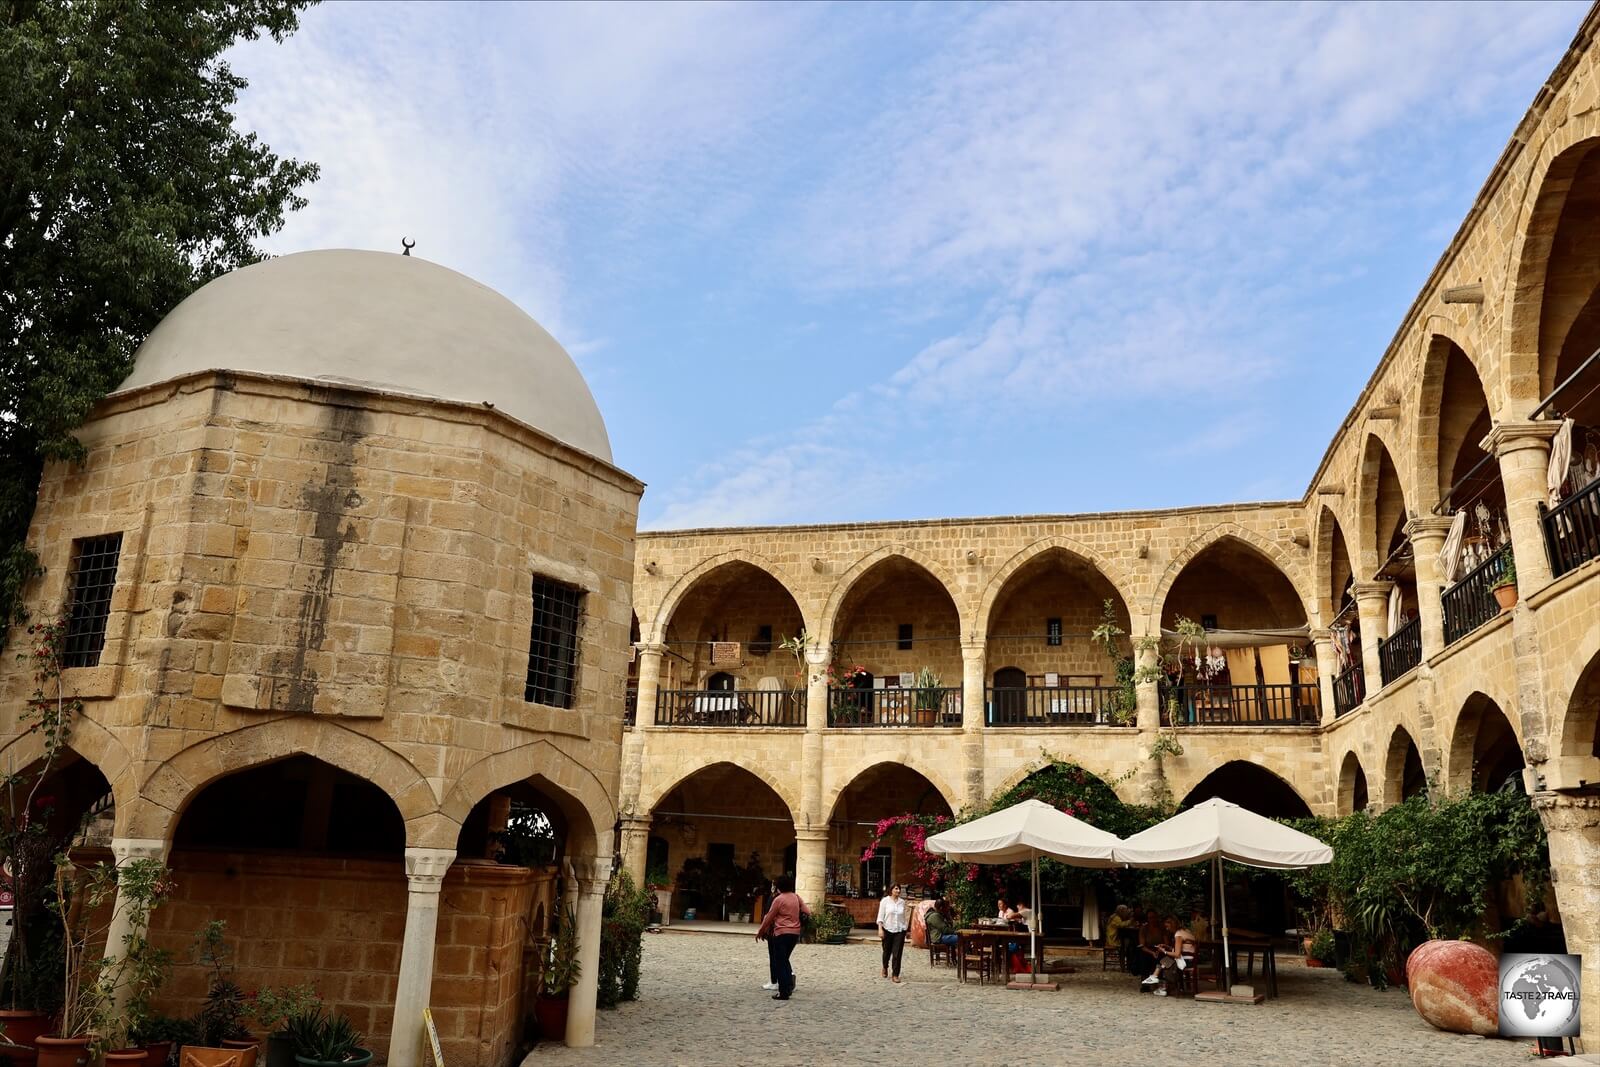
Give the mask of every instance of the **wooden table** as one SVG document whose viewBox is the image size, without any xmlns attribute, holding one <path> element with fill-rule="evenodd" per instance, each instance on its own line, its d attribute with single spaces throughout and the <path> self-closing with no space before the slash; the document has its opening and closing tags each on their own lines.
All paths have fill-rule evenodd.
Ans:
<svg viewBox="0 0 1600 1067">
<path fill-rule="evenodd" d="M 1010 954 L 1006 947 L 1010 943 L 1026 944 L 1028 937 L 1027 930 L 1017 930 L 1006 927 L 981 927 L 956 930 L 958 941 L 957 950 L 958 980 L 965 982 L 964 942 L 973 941 L 985 945 L 988 950 L 997 954 L 999 965 L 997 969 L 1002 975 L 1005 982 L 1010 982 Z"/>
<path fill-rule="evenodd" d="M 1240 979 L 1239 958 L 1242 953 L 1247 959 L 1244 977 L 1253 979 L 1256 956 L 1261 955 L 1263 977 L 1267 984 L 1267 996 L 1274 998 L 1278 996 L 1275 947 L 1271 939 L 1243 936 L 1229 937 L 1228 946 L 1231 952 L 1228 969 L 1232 982 Z M 1196 948 L 1211 950 L 1216 984 L 1221 987 L 1221 962 L 1223 951 L 1223 942 L 1219 940 L 1199 940 Z"/>
</svg>

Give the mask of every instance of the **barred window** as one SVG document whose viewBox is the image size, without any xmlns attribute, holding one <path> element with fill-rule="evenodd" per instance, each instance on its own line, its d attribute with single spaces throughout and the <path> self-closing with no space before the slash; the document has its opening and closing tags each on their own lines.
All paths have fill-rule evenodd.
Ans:
<svg viewBox="0 0 1600 1067">
<path fill-rule="evenodd" d="M 119 533 L 75 540 L 69 574 L 69 613 L 62 667 L 67 668 L 97 666 L 103 649 L 123 534 Z"/>
<path fill-rule="evenodd" d="M 535 575 L 532 584 L 533 614 L 530 641 L 530 654 L 525 693 L 526 701 L 566 708 L 572 706 L 577 657 L 578 632 L 583 593 L 578 587 Z"/>
</svg>

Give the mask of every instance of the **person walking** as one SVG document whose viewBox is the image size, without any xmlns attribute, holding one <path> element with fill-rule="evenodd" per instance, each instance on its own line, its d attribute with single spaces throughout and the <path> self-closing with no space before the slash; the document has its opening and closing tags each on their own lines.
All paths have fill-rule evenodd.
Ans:
<svg viewBox="0 0 1600 1067">
<path fill-rule="evenodd" d="M 882 943 L 882 972 L 884 977 L 891 977 L 892 982 L 899 983 L 904 943 L 909 926 L 910 912 L 899 884 L 895 884 L 890 887 L 889 895 L 881 899 L 877 917 L 877 923 Z"/>
<path fill-rule="evenodd" d="M 784 1001 L 790 999 L 795 985 L 790 957 L 801 936 L 803 917 L 810 915 L 809 908 L 794 891 L 794 879 L 786 874 L 777 880 L 778 895 L 773 899 L 755 936 L 757 940 L 766 940 L 768 944 L 769 964 L 778 985 L 772 999 Z"/>
</svg>

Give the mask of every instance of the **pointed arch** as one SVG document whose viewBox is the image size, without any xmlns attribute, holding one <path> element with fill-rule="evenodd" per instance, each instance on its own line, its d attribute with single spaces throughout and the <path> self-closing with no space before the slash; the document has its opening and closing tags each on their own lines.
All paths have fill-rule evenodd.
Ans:
<svg viewBox="0 0 1600 1067">
<path fill-rule="evenodd" d="M 929 555 L 907 545 L 897 543 L 884 545 L 861 557 L 844 572 L 835 583 L 818 621 L 818 627 L 814 632 L 824 641 L 831 641 L 834 637 L 839 614 L 849 594 L 868 573 L 881 564 L 896 558 L 904 560 L 926 572 L 946 593 L 955 607 L 961 632 L 965 632 L 967 619 L 956 582 L 946 569 Z"/>
<path fill-rule="evenodd" d="M 94 766 L 105 778 L 111 788 L 115 810 L 115 833 L 119 836 L 132 836 L 127 830 L 127 825 L 138 805 L 139 794 L 135 772 L 128 750 L 111 732 L 87 715 L 80 715 L 75 721 L 67 748 Z M 19 735 L 0 749 L 0 764 L 18 772 L 44 757 L 43 740 L 34 732 Z"/>
<path fill-rule="evenodd" d="M 1171 560 L 1149 601 L 1148 614 L 1149 626 L 1158 627 L 1161 623 L 1168 596 L 1173 586 L 1190 563 L 1202 553 L 1220 543 L 1233 542 L 1251 550 L 1280 574 L 1288 584 L 1298 601 L 1302 620 L 1308 620 L 1313 616 L 1309 606 L 1313 603 L 1305 588 L 1303 567 L 1291 558 L 1281 546 L 1235 523 L 1230 522 L 1221 524 L 1196 536 Z"/>
<path fill-rule="evenodd" d="M 576 849 L 580 854 L 608 855 L 611 844 L 610 829 L 617 819 L 615 802 L 595 772 L 546 738 L 512 749 L 487 755 L 470 765 L 456 780 L 440 809 L 444 817 L 459 825 L 485 796 L 521 781 L 534 781 L 562 810 L 575 837 L 587 835 L 589 847 Z"/>
<path fill-rule="evenodd" d="M 1427 790 L 1426 771 L 1421 758 L 1421 752 L 1410 731 L 1402 724 L 1394 728 L 1386 748 L 1384 764 L 1383 799 L 1386 808 Z"/>
<path fill-rule="evenodd" d="M 1458 394 L 1461 400 L 1481 399 L 1487 422 L 1492 422 L 1494 408 L 1483 379 L 1480 359 L 1451 322 L 1435 315 L 1428 324 L 1432 331 L 1424 339 L 1419 382 L 1411 412 L 1414 480 L 1417 494 L 1415 505 L 1419 512 L 1437 506 L 1452 483 L 1456 455 L 1465 447 L 1475 447 L 1484 434 L 1474 435 L 1475 427 L 1469 424 L 1458 425 L 1460 412 L 1452 412 L 1459 417 L 1450 420 L 1444 410 L 1450 397 Z M 1470 380 L 1455 381 L 1457 374 Z"/>
<path fill-rule="evenodd" d="M 1445 785 L 1452 793 L 1495 789 L 1512 773 L 1525 765 L 1520 729 L 1503 710 L 1507 706 L 1482 691 L 1476 691 L 1463 701 L 1450 732 L 1451 742 L 1447 755 Z"/>
<path fill-rule="evenodd" d="M 696 760 L 677 768 L 677 776 L 663 786 L 646 790 L 642 793 L 637 811 L 637 816 L 648 816 L 675 789 L 700 773 L 713 767 L 724 765 L 746 773 L 765 784 L 781 802 L 795 826 L 802 826 L 806 823 L 800 818 L 798 798 L 769 770 L 758 762 L 741 763 L 713 754 L 703 754 Z"/>
<path fill-rule="evenodd" d="M 1185 808 L 1216 796 L 1265 816 L 1282 818 L 1309 817 L 1312 813 L 1311 806 L 1285 776 L 1257 762 L 1250 760 L 1230 760 L 1214 768 L 1186 791 L 1178 807 Z"/>
<path fill-rule="evenodd" d="M 865 776 L 880 767 L 902 767 L 925 780 L 952 814 L 959 810 L 959 795 L 941 773 L 928 762 L 902 752 L 892 759 L 885 759 L 881 752 L 874 752 L 857 758 L 836 776 L 832 786 L 823 797 L 821 809 L 831 823 L 840 798 Z"/>
<path fill-rule="evenodd" d="M 1323 502 L 1318 512 L 1314 550 L 1314 617 L 1320 626 L 1330 625 L 1339 612 L 1341 595 L 1346 583 L 1355 574 L 1344 523 L 1330 504 Z"/>
<path fill-rule="evenodd" d="M 437 798 L 431 786 L 410 762 L 383 743 L 321 717 L 294 714 L 198 741 L 161 763 L 138 790 L 141 802 L 127 831 L 130 836 L 168 841 L 184 809 L 202 789 L 224 775 L 303 754 L 364 779 L 390 795 L 406 823 L 409 842 L 437 811 Z"/>
<path fill-rule="evenodd" d="M 665 641 L 667 629 L 674 613 L 683 599 L 703 578 L 730 564 L 743 563 L 762 571 L 779 584 L 795 603 L 808 630 L 814 633 L 816 620 L 807 613 L 807 604 L 797 593 L 798 585 L 786 571 L 774 562 L 761 554 L 744 549 L 734 549 L 712 556 L 698 563 L 673 583 L 662 600 L 651 622 L 647 643 L 661 643 Z"/>
<path fill-rule="evenodd" d="M 1396 527 L 1404 522 L 1411 513 L 1408 494 L 1387 431 L 1369 427 L 1363 446 L 1359 480 L 1357 537 L 1360 577 L 1364 580 L 1372 579 L 1389 555 L 1389 545 Z"/>
<path fill-rule="evenodd" d="M 1538 403 L 1546 388 L 1540 340 L 1547 272 L 1557 233 L 1578 169 L 1600 142 L 1600 112 L 1591 111 L 1552 128 L 1535 151 L 1531 146 L 1523 153 L 1535 161 L 1529 171 L 1507 261 L 1506 277 L 1509 281 L 1502 298 L 1504 386 L 1507 402 L 1503 417 L 1522 418 Z"/>
<path fill-rule="evenodd" d="M 1346 752 L 1341 762 L 1338 792 L 1338 801 L 1336 814 L 1341 816 L 1364 810 L 1370 805 L 1370 798 L 1368 781 L 1359 756 L 1353 749 Z"/>
<path fill-rule="evenodd" d="M 981 640 L 986 636 L 995 606 L 1011 578 L 1028 565 L 1048 553 L 1059 552 L 1074 558 L 1100 575 L 1111 587 L 1131 616 L 1134 600 L 1130 594 L 1131 582 L 1113 562 L 1079 542 L 1067 537 L 1053 536 L 1035 541 L 1010 557 L 994 574 L 984 588 L 977 608 L 971 620 L 971 630 L 966 632 L 968 640 Z"/>
<path fill-rule="evenodd" d="M 1087 774 L 1097 780 L 1126 803 L 1142 803 L 1144 799 L 1141 788 L 1132 774 L 1112 774 L 1108 771 L 1103 773 L 1064 756 L 1059 758 L 1061 762 L 1072 762 Z M 997 786 L 988 791 L 985 800 L 991 800 L 1017 787 L 1029 778 L 1050 766 L 1052 761 L 1035 759 L 1025 762 L 1008 773 Z"/>
</svg>

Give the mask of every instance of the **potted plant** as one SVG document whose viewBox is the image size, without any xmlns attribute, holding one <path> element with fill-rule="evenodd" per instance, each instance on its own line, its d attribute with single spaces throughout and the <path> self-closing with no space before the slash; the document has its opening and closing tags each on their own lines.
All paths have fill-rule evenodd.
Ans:
<svg viewBox="0 0 1600 1067">
<path fill-rule="evenodd" d="M 253 1001 L 253 1014 L 258 1023 L 267 1030 L 266 1067 L 294 1067 L 296 1052 L 294 1039 L 290 1031 L 290 1020 L 310 1018 L 321 1013 L 322 1002 L 313 985 L 306 984 L 276 988 L 264 988 L 257 992 Z"/>
<path fill-rule="evenodd" d="M 250 1003 L 244 992 L 232 978 L 232 967 L 227 963 L 226 924 L 221 920 L 213 920 L 203 927 L 196 941 L 198 959 L 212 969 L 212 979 L 206 998 L 194 1020 L 196 1032 L 195 1043 L 185 1046 L 185 1063 L 195 1067 L 231 1067 L 240 1051 L 247 1052 L 242 1067 L 254 1067 L 259 1047 L 242 1020 L 250 1013 Z"/>
<path fill-rule="evenodd" d="M 925 666 L 919 673 L 916 680 L 916 694 L 914 700 L 914 707 L 917 723 L 924 725 L 932 725 L 936 723 L 943 704 L 943 689 L 941 679 Z"/>
<path fill-rule="evenodd" d="M 108 1064 L 142 1064 L 148 1059 L 144 1050 L 127 1048 L 132 1027 L 149 1016 L 149 999 L 164 980 L 169 960 L 167 954 L 148 945 L 144 935 L 152 909 L 170 892 L 171 882 L 166 866 L 153 859 L 136 859 L 118 868 L 102 862 L 82 869 L 64 852 L 56 858 L 55 900 L 52 906 L 61 920 L 63 933 L 63 1004 L 55 1032 L 37 1038 L 39 1067 L 73 1067 L 102 1052 Z M 90 959 L 89 948 L 104 944 L 111 925 L 120 917 L 128 927 L 118 956 Z"/>
<path fill-rule="evenodd" d="M 544 955 L 539 992 L 535 1007 L 541 1038 L 558 1040 L 565 1034 L 568 1011 L 568 992 L 579 981 L 581 966 L 577 956 L 578 950 L 575 917 L 572 908 L 561 908 L 555 933 Z"/>
<path fill-rule="evenodd" d="M 1303 947 L 1306 967 L 1319 968 L 1327 966 L 1335 957 L 1334 933 L 1326 927 L 1321 927 L 1310 937 L 1303 939 Z"/>
<path fill-rule="evenodd" d="M 294 1045 L 294 1063 L 306 1067 L 365 1067 L 373 1058 L 373 1052 L 360 1046 L 363 1035 L 355 1028 L 348 1018 L 340 1014 L 326 1015 L 319 1003 L 313 1008 L 306 1008 L 285 1020 L 285 1032 Z"/>
<path fill-rule="evenodd" d="M 27 649 L 20 658 L 30 662 L 35 686 L 18 719 L 17 729 L 23 736 L 36 735 L 42 743 L 42 756 L 25 769 L 0 775 L 5 801 L 0 807 L 0 856 L 12 893 L 11 937 L 0 965 L 0 1056 L 8 1057 L 15 1067 L 31 1067 L 35 1060 L 37 1042 L 63 1004 L 60 928 L 49 899 L 54 883 L 54 859 L 65 840 L 56 815 L 57 800 L 43 786 L 67 750 L 72 726 L 83 704 L 60 684 L 67 619 L 63 616 L 33 622 L 26 628 Z"/>
<path fill-rule="evenodd" d="M 196 1033 L 194 1023 L 191 1019 L 162 1015 L 151 1015 L 131 1035 L 132 1043 L 145 1049 L 147 1055 L 146 1062 L 149 1067 L 167 1067 L 174 1048 L 195 1043 Z"/>
<path fill-rule="evenodd" d="M 1518 593 L 1515 560 L 1513 555 L 1508 552 L 1504 569 L 1501 574 L 1490 587 L 1503 613 L 1511 610 L 1518 601 Z"/>
<path fill-rule="evenodd" d="M 853 929 L 854 923 L 847 909 L 839 905 L 827 904 L 809 917 L 805 924 L 810 940 L 815 943 L 832 944 L 846 944 L 849 932 Z"/>
</svg>

